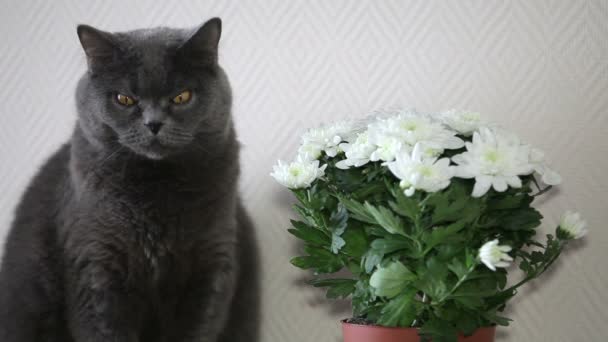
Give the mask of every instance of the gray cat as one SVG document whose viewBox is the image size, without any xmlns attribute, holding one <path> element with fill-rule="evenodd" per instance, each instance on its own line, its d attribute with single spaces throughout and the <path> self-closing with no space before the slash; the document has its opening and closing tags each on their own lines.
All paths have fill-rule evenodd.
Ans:
<svg viewBox="0 0 608 342">
<path fill-rule="evenodd" d="M 231 92 L 227 77 L 216 60 L 222 22 L 215 17 L 194 31 L 160 28 L 110 34 L 81 24 L 77 31 L 87 57 L 88 71 L 79 82 L 76 93 L 78 121 L 71 140 L 50 158 L 29 186 L 16 212 L 16 217 L 6 243 L 0 276 L 0 342 L 64 341 L 93 342 L 177 341 L 222 342 L 257 341 L 259 308 L 257 251 L 253 229 L 237 193 L 239 147 L 231 118 Z"/>
</svg>

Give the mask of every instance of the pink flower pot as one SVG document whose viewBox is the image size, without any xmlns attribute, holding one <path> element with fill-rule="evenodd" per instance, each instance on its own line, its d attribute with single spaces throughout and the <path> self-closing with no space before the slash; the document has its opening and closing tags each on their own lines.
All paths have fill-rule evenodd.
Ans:
<svg viewBox="0 0 608 342">
<path fill-rule="evenodd" d="M 342 326 L 344 342 L 420 342 L 417 328 L 394 328 L 369 325 L 350 324 L 342 320 Z M 487 327 L 478 329 L 473 335 L 467 337 L 460 335 L 458 342 L 494 342 L 495 338 L 495 327 Z"/>
</svg>

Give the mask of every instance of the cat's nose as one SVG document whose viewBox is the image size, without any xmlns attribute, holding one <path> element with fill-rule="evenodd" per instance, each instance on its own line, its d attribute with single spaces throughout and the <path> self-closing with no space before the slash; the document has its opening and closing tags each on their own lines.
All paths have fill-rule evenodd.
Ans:
<svg viewBox="0 0 608 342">
<path fill-rule="evenodd" d="M 145 122 L 144 124 L 155 136 L 159 132 L 163 125 L 163 123 L 159 121 L 152 121 L 148 122 Z"/>
</svg>

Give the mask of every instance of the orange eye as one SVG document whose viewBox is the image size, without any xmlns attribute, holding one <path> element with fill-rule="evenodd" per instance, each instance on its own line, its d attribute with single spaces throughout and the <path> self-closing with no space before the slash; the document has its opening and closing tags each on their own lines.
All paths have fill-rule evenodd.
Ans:
<svg viewBox="0 0 608 342">
<path fill-rule="evenodd" d="M 176 104 L 184 104 L 190 101 L 191 97 L 191 93 L 189 90 L 185 90 L 187 91 L 184 91 L 172 99 L 172 102 Z"/>
<path fill-rule="evenodd" d="M 130 106 L 134 104 L 135 102 L 135 100 L 133 98 L 126 95 L 121 94 L 117 94 L 116 99 L 120 104 L 126 106 Z"/>
</svg>

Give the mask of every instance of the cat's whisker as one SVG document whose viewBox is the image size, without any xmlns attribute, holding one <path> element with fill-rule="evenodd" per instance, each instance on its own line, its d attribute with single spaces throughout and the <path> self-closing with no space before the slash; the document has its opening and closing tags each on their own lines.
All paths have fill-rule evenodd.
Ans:
<svg viewBox="0 0 608 342">
<path fill-rule="evenodd" d="M 202 151 L 206 154 L 210 153 L 210 151 L 199 143 L 198 141 L 194 140 L 192 146 L 193 146 L 198 149 Z"/>
</svg>

